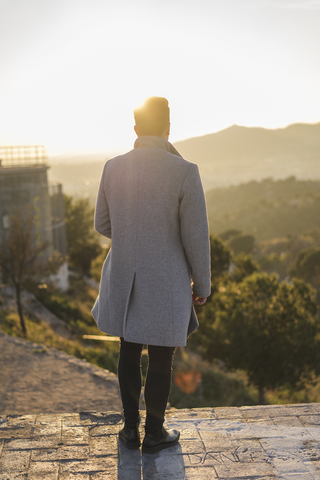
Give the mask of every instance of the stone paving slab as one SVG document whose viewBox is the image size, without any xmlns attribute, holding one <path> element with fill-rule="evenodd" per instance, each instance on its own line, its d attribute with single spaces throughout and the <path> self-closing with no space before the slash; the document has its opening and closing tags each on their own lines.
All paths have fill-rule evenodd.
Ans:
<svg viewBox="0 0 320 480">
<path fill-rule="evenodd" d="M 297 405 L 171 410 L 167 413 L 166 427 L 181 430 L 180 442 L 176 446 L 153 455 L 142 455 L 141 450 L 131 451 L 118 442 L 118 431 L 123 421 L 118 412 L 85 412 L 68 414 L 16 415 L 0 416 L 0 480 L 167 480 L 209 480 L 213 479 L 230 480 L 265 480 L 269 479 L 292 480 L 309 480 L 320 479 L 320 404 Z M 144 414 L 142 412 L 141 435 L 143 435 Z"/>
</svg>

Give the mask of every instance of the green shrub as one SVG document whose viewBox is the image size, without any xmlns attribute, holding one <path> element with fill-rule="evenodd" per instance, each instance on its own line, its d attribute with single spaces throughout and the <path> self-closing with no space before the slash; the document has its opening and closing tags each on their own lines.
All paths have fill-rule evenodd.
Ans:
<svg viewBox="0 0 320 480">
<path fill-rule="evenodd" d="M 171 406 L 178 408 L 194 408 L 207 407 L 230 406 L 253 405 L 257 403 L 257 396 L 253 390 L 249 391 L 242 379 L 237 378 L 236 374 L 225 373 L 221 371 L 216 367 L 205 367 L 201 369 L 202 378 L 202 382 L 198 390 L 193 394 L 188 394 L 184 393 L 176 386 L 173 381 L 169 399 Z"/>
</svg>

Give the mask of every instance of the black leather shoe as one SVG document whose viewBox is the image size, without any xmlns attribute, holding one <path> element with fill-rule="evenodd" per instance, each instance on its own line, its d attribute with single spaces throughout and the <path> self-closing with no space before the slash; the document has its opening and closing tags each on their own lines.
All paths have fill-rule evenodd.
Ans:
<svg viewBox="0 0 320 480">
<path fill-rule="evenodd" d="M 119 438 L 125 446 L 126 447 L 130 449 L 139 449 L 140 445 L 141 445 L 139 429 L 139 423 L 135 423 L 137 424 L 134 426 L 129 426 L 125 424 L 124 424 L 123 428 L 119 431 Z"/>
<path fill-rule="evenodd" d="M 180 432 L 176 430 L 166 430 L 162 425 L 162 428 L 153 433 L 146 433 L 143 441 L 142 448 L 143 453 L 151 454 L 156 453 L 163 449 L 170 447 L 177 444 L 180 436 Z"/>
</svg>

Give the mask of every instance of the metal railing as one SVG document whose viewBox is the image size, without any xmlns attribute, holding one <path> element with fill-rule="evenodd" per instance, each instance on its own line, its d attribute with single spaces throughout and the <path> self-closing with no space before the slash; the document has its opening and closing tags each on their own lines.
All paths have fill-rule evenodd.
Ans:
<svg viewBox="0 0 320 480">
<path fill-rule="evenodd" d="M 104 335 L 89 335 L 86 334 L 82 335 L 83 339 L 94 340 L 104 341 L 115 342 L 119 342 L 120 340 L 120 338 L 119 337 Z M 142 355 L 148 355 L 148 351 L 147 349 L 143 349 L 142 351 Z"/>
</svg>

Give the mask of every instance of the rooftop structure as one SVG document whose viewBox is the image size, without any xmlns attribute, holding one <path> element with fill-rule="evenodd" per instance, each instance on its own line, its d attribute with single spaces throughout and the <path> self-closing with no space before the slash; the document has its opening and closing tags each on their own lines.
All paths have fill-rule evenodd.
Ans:
<svg viewBox="0 0 320 480">
<path fill-rule="evenodd" d="M 46 165 L 48 157 L 44 146 L 40 145 L 41 146 L 36 145 L 34 146 L 0 146 L 0 166 L 12 168 L 16 168 L 27 167 L 29 166 L 34 167 L 37 165 Z"/>
</svg>

